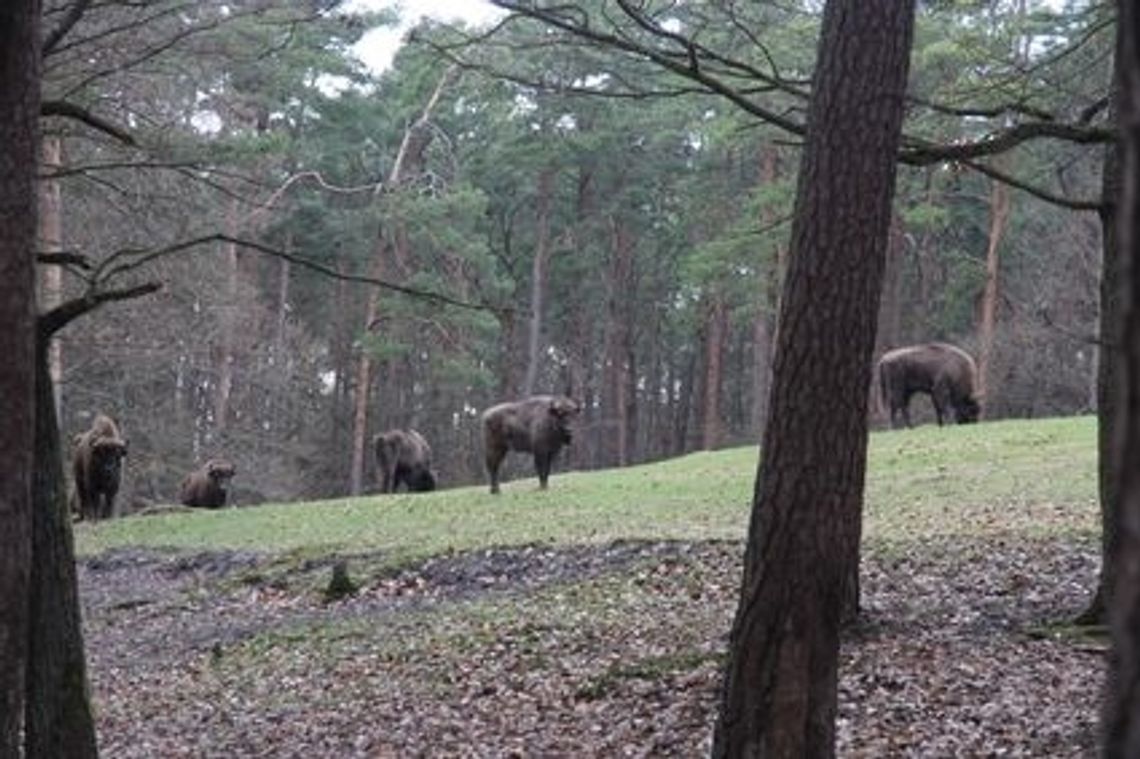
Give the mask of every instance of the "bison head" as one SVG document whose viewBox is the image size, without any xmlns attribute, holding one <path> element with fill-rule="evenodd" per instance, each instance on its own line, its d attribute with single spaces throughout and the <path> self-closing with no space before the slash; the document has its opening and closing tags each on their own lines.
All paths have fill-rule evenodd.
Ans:
<svg viewBox="0 0 1140 759">
<path fill-rule="evenodd" d="M 92 444 L 91 451 L 92 473 L 103 482 L 118 482 L 120 477 L 122 459 L 127 455 L 128 447 L 126 440 L 107 438 L 102 438 L 97 440 Z"/>
<path fill-rule="evenodd" d="M 963 424 L 973 423 L 977 421 L 980 416 L 981 407 L 976 397 L 969 397 L 959 402 L 956 406 L 956 411 L 958 423 Z"/>
<path fill-rule="evenodd" d="M 562 443 L 569 444 L 572 439 L 572 432 L 570 426 L 573 419 L 581 410 L 580 405 L 572 399 L 564 396 L 557 396 L 550 400 L 548 411 L 554 422 Z"/>
<path fill-rule="evenodd" d="M 235 468 L 230 462 L 223 460 L 213 459 L 208 461 L 205 468 L 207 475 L 213 483 L 220 486 L 224 486 L 228 480 L 232 479 L 235 474 Z"/>
</svg>

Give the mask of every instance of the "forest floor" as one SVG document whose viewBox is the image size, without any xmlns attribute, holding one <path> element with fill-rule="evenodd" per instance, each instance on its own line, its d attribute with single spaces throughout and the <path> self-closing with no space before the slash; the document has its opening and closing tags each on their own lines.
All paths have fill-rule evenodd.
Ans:
<svg viewBox="0 0 1140 759">
<path fill-rule="evenodd" d="M 743 545 L 736 541 L 698 541 L 620 541 L 597 545 L 547 545 L 456 551 L 370 573 L 377 556 L 365 553 L 343 557 L 361 586 L 354 596 L 328 603 L 321 596 L 334 557 L 312 557 L 289 565 L 250 551 L 174 552 L 151 548 L 116 548 L 80 560 L 80 581 L 100 748 L 108 757 L 707 756 L 726 641 L 736 603 Z M 844 757 L 1085 756 L 1095 753 L 1098 701 L 1105 664 L 1104 645 L 1051 634 L 1086 603 L 1097 567 L 1097 547 L 1091 537 L 1035 537 L 993 530 L 979 536 L 947 536 L 868 546 L 863 559 L 863 622 L 844 637 L 839 690 L 839 755 Z"/>
</svg>

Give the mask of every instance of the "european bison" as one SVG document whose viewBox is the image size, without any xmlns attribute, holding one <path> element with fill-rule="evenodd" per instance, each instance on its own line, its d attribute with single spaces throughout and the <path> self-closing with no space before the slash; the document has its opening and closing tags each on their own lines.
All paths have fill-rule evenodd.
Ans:
<svg viewBox="0 0 1140 759">
<path fill-rule="evenodd" d="M 80 519 L 106 519 L 114 515 L 114 500 L 118 492 L 121 480 L 122 458 L 127 455 L 128 443 L 122 437 L 114 420 L 103 414 L 97 414 L 90 429 L 74 437 L 73 460 L 73 472 Z"/>
<path fill-rule="evenodd" d="M 887 352 L 878 360 L 877 371 L 881 399 L 889 411 L 891 426 L 895 427 L 897 418 L 900 414 L 906 426 L 910 427 L 909 402 L 912 395 L 919 392 L 930 394 L 939 426 L 952 407 L 959 424 L 975 422 L 979 418 L 980 407 L 976 392 L 976 366 L 972 357 L 960 348 L 946 343 L 933 342 L 894 349 Z"/>
<path fill-rule="evenodd" d="M 225 459 L 210 459 L 200 468 L 187 475 L 180 484 L 180 502 L 187 506 L 213 509 L 223 507 L 226 503 L 228 494 L 226 487 L 235 474 L 235 466 Z"/>
<path fill-rule="evenodd" d="M 393 429 L 374 436 L 373 445 L 377 470 L 380 476 L 382 493 L 394 493 L 402 483 L 409 492 L 425 492 L 435 490 L 436 479 L 431 467 L 432 452 L 430 447 L 422 435 L 413 429 L 405 430 Z"/>
<path fill-rule="evenodd" d="M 571 443 L 570 421 L 581 411 L 576 401 L 564 396 L 538 395 L 520 401 L 497 404 L 482 413 L 486 462 L 490 478 L 490 493 L 499 493 L 499 467 L 509 450 L 533 453 L 540 488 L 545 489 L 553 460 L 562 446 Z"/>
</svg>

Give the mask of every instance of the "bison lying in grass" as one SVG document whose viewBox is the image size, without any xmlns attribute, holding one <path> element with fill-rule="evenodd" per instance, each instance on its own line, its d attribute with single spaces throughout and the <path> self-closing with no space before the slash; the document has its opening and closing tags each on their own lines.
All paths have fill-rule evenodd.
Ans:
<svg viewBox="0 0 1140 759">
<path fill-rule="evenodd" d="M 180 487 L 180 500 L 183 505 L 194 507 L 211 508 L 219 508 L 225 506 L 228 494 L 226 487 L 235 474 L 235 466 L 225 459 L 210 459 L 199 469 L 187 475 L 183 480 Z"/>
</svg>

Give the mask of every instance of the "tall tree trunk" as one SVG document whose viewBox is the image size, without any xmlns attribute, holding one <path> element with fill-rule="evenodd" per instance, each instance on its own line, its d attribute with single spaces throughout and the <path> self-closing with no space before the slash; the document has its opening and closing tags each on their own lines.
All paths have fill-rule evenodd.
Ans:
<svg viewBox="0 0 1140 759">
<path fill-rule="evenodd" d="M 752 374 L 753 384 L 753 399 L 751 424 L 752 432 L 759 437 L 762 433 L 767 417 L 767 397 L 770 385 L 771 347 L 773 343 L 769 329 L 770 318 L 765 308 L 759 308 L 753 317 L 752 332 L 753 360 Z"/>
<path fill-rule="evenodd" d="M 389 175 L 387 185 L 389 191 L 395 190 L 404 179 L 406 164 L 419 159 L 431 140 L 431 134 L 428 126 L 429 120 L 445 88 L 459 74 L 456 66 L 449 66 L 444 72 L 420 114 L 406 129 Z M 369 393 L 372 381 L 372 360 L 367 350 L 362 348 L 357 365 L 353 417 L 352 446 L 350 477 L 350 494 L 359 496 L 363 491 L 363 481 L 368 425 Z M 369 294 L 364 326 L 364 334 L 371 330 L 376 322 L 379 312 L 379 295 L 374 289 Z M 376 250 L 373 259 L 373 272 L 383 271 L 383 259 L 388 253 L 383 230 L 378 235 Z M 396 251 L 396 255 L 402 255 L 402 251 Z"/>
<path fill-rule="evenodd" d="M 36 190 L 40 97 L 40 3 L 35 1 L 13 0 L 0 5 L 0 325 L 0 354 L 5 357 L 0 369 L 0 459 L 5 463 L 0 478 L 0 757 L 20 757 L 25 694 L 29 616 L 29 586 L 32 556 L 34 441 L 35 433 L 35 300 Z"/>
<path fill-rule="evenodd" d="M 363 493 L 363 479 L 367 441 L 369 398 L 372 380 L 372 360 L 366 346 L 361 344 L 353 389 L 352 440 L 352 450 L 350 474 L 350 494 L 355 496 Z M 378 315 L 379 294 L 374 289 L 369 291 L 365 313 L 365 328 L 363 334 L 367 335 L 372 329 Z M 377 264 L 372 271 L 383 271 L 382 265 Z M 383 246 L 383 241 L 378 241 L 378 248 Z M 378 249 L 377 256 L 382 255 Z"/>
<path fill-rule="evenodd" d="M 499 366 L 497 394 L 499 398 L 506 399 L 519 397 L 519 388 L 515 358 L 516 354 L 515 346 L 519 339 L 518 330 L 518 322 L 514 310 L 498 313 L 499 327 Z"/>
<path fill-rule="evenodd" d="M 857 579 L 867 441 L 867 393 L 890 218 L 915 4 L 881 0 L 828 0 L 824 10 L 797 195 L 775 363 L 770 421 L 765 432 L 748 537 L 740 602 L 733 627 L 713 754 L 719 757 L 825 757 L 834 755 L 840 621 Z"/>
<path fill-rule="evenodd" d="M 903 264 L 905 255 L 905 221 L 897 214 L 893 214 L 889 235 L 884 273 L 884 278 L 878 323 L 879 324 L 876 345 L 876 354 L 901 345 Z"/>
<path fill-rule="evenodd" d="M 721 403 L 721 392 L 723 381 L 723 361 L 725 337 L 727 325 L 727 308 L 723 294 L 717 289 L 710 294 L 706 312 L 704 378 L 703 382 L 701 447 L 705 450 L 713 450 L 719 446 L 723 437 Z"/>
<path fill-rule="evenodd" d="M 1116 579 L 1116 549 L 1118 486 L 1113 454 L 1117 431 L 1118 410 L 1116 392 L 1118 366 L 1112 348 L 1121 344 L 1121 308 L 1120 299 L 1122 250 L 1119 245 L 1117 208 L 1123 185 L 1123 148 L 1118 142 L 1107 146 L 1104 151 L 1102 170 L 1100 221 L 1102 230 L 1102 260 L 1100 290 L 1099 339 L 1096 346 L 1098 443 L 1098 497 L 1101 516 L 1101 566 L 1094 595 L 1088 606 L 1076 619 L 1077 624 L 1107 625 L 1111 595 Z M 1121 28 L 1118 22 L 1116 47 L 1110 83 L 1111 99 L 1109 120 L 1116 123 L 1121 106 Z"/>
<path fill-rule="evenodd" d="M 998 278 L 1000 266 L 999 245 L 1008 220 L 1010 209 L 1010 197 L 1008 188 L 1004 183 L 994 180 L 991 184 L 990 209 L 990 219 L 986 254 L 985 275 L 979 327 L 978 394 L 984 399 L 992 389 L 991 372 L 997 304 L 999 295 L 999 285 Z"/>
<path fill-rule="evenodd" d="M 1133 1 L 1121 0 L 1118 4 L 1118 61 L 1120 76 L 1119 122 L 1122 128 L 1123 153 L 1122 157 L 1123 177 L 1117 230 L 1119 257 L 1115 275 L 1119 283 L 1116 320 L 1119 342 L 1108 344 L 1117 348 L 1101 362 L 1116 364 L 1112 393 L 1116 421 L 1115 434 L 1110 452 L 1117 490 L 1114 553 L 1115 575 L 1109 602 L 1113 650 L 1108 668 L 1109 680 L 1103 711 L 1104 757 L 1126 759 L 1140 755 L 1140 10 Z"/>
<path fill-rule="evenodd" d="M 635 300 L 633 271 L 635 246 L 627 221 L 619 217 L 611 217 L 609 221 L 610 233 L 610 256 L 607 293 L 602 386 L 602 414 L 606 427 L 603 442 L 606 453 L 602 461 L 603 466 L 624 466 L 628 464 L 630 443 L 628 414 L 627 379 L 630 369 L 628 361 L 631 350 L 630 307 Z"/>
<path fill-rule="evenodd" d="M 543 313 L 550 255 L 550 211 L 555 173 L 554 167 L 547 166 L 540 171 L 537 181 L 536 214 L 536 239 L 535 252 L 532 260 L 530 314 L 528 329 L 528 339 L 527 362 L 523 388 L 523 397 L 534 394 L 540 360 Z"/>
<path fill-rule="evenodd" d="M 767 269 L 762 285 L 764 293 L 759 302 L 753 327 L 754 375 L 752 424 L 757 437 L 762 436 L 768 413 L 768 398 L 771 386 L 772 356 L 776 338 L 780 288 L 786 266 L 786 247 L 778 244 L 773 259 Z M 767 145 L 762 149 L 760 181 L 763 185 L 774 184 L 779 178 L 778 149 L 773 145 Z M 776 213 L 768 207 L 762 212 L 761 221 L 766 226 L 775 223 Z"/>
<path fill-rule="evenodd" d="M 33 550 L 28 657 L 25 738 L 27 759 L 83 758 L 97 756 L 94 721 L 89 699 L 70 514 L 68 507 L 61 446 L 49 368 L 50 333 L 41 333 L 37 342 L 36 409 Z"/>
<path fill-rule="evenodd" d="M 217 382 L 215 387 L 213 417 L 214 446 L 222 445 L 227 431 L 234 370 L 236 333 L 238 326 L 238 300 L 240 273 L 238 249 L 236 243 L 224 241 L 221 250 L 225 292 L 216 370 Z M 238 230 L 238 215 L 237 200 L 230 201 L 226 219 L 226 231 L 232 238 Z"/>
<path fill-rule="evenodd" d="M 39 250 L 48 253 L 63 251 L 62 193 L 60 181 L 49 177 L 41 180 L 40 185 L 41 197 L 39 215 L 40 239 Z M 54 307 L 62 301 L 62 266 L 46 266 L 41 268 L 40 306 L 46 310 Z M 61 392 L 63 375 L 62 344 L 58 335 L 52 338 L 49 351 L 49 370 L 53 389 L 56 414 L 61 414 Z M 46 175 L 62 167 L 62 142 L 56 134 L 43 137 L 42 160 Z"/>
</svg>

